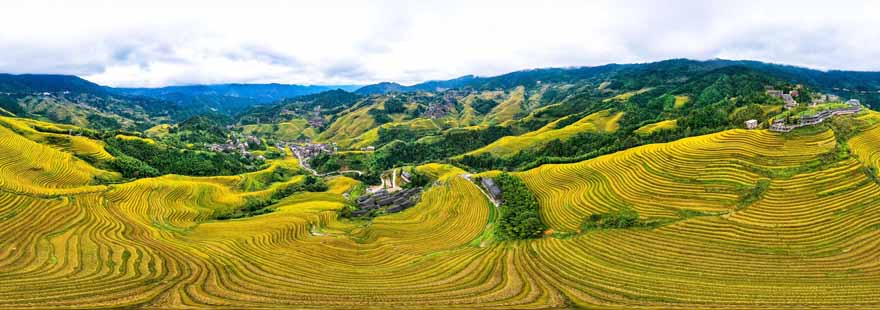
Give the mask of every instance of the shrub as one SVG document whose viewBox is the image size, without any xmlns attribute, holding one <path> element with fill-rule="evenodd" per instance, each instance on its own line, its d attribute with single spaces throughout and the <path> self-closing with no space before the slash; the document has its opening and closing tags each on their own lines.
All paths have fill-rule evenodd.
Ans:
<svg viewBox="0 0 880 310">
<path fill-rule="evenodd" d="M 599 214 L 592 214 L 587 218 L 582 226 L 583 231 L 602 229 L 622 229 L 643 226 L 646 224 L 641 221 L 638 213 L 634 210 L 628 208 L 624 208 L 614 212 Z"/>
<path fill-rule="evenodd" d="M 157 176 L 160 174 L 158 170 L 147 164 L 133 157 L 122 154 L 118 154 L 112 164 L 113 168 L 127 178 L 137 178 Z"/>
</svg>

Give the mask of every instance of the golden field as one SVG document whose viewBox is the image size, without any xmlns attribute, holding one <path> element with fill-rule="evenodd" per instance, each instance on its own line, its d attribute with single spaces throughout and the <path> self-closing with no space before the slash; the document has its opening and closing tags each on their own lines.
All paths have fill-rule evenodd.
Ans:
<svg viewBox="0 0 880 310">
<path fill-rule="evenodd" d="M 263 171 L 239 176 L 207 177 L 166 176 L 110 185 L 91 185 L 95 177 L 114 173 L 95 168 L 74 154 L 89 154 L 107 159 L 99 142 L 80 137 L 69 146 L 50 144 L 25 121 L 5 118 L 0 127 L 0 308 L 74 308 L 107 307 L 182 308 L 400 307 L 405 308 L 559 308 L 582 307 L 615 308 L 877 308 L 880 304 L 880 211 L 880 188 L 861 168 L 878 165 L 880 126 L 869 129 L 849 140 L 854 156 L 826 164 L 818 160 L 838 146 L 833 131 L 799 135 L 782 135 L 765 131 L 732 130 L 661 144 L 648 145 L 578 163 L 547 165 L 518 174 L 538 197 L 542 218 L 554 231 L 541 239 L 511 242 L 485 241 L 483 235 L 496 211 L 475 185 L 461 176 L 465 172 L 449 165 L 429 164 L 416 169 L 437 179 L 414 208 L 367 222 L 338 219 L 336 211 L 348 204 L 343 195 L 358 183 L 346 177 L 329 178 L 327 192 L 294 194 L 280 201 L 271 214 L 217 222 L 211 215 L 241 206 L 248 196 L 268 196 L 278 185 L 258 186 Z M 644 219 L 661 220 L 665 224 L 651 228 L 580 231 L 586 216 L 623 208 L 635 209 Z M 757 200 L 744 205 L 740 202 L 763 181 L 770 184 Z M 269 169 L 297 166 L 291 158 L 276 161 Z"/>
</svg>

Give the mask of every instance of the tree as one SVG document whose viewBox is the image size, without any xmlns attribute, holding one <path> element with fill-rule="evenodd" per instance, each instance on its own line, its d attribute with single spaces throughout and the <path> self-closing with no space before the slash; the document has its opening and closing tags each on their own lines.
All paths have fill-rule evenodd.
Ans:
<svg viewBox="0 0 880 310">
<path fill-rule="evenodd" d="M 500 207 L 499 227 L 496 231 L 496 237 L 502 240 L 515 240 L 535 238 L 540 237 L 548 227 L 542 221 L 539 214 L 539 208 L 537 200 L 522 180 L 507 173 L 502 173 L 495 179 L 502 191 L 503 202 Z"/>
</svg>

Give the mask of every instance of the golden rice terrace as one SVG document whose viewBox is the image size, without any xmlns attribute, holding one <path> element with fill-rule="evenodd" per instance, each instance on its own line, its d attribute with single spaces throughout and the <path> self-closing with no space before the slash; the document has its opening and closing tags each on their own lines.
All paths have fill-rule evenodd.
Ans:
<svg viewBox="0 0 880 310">
<path fill-rule="evenodd" d="M 343 176 L 325 178 L 329 188 L 323 192 L 301 192 L 279 200 L 270 214 L 216 221 L 214 214 L 238 208 L 249 199 L 271 196 L 278 184 L 252 191 L 241 185 L 265 172 L 223 177 L 189 177 L 170 175 L 116 184 L 94 185 L 94 177 L 114 174 L 84 161 L 82 157 L 110 158 L 99 142 L 78 136 L 69 148 L 45 143 L 48 133 L 35 132 L 26 120 L 6 119 L 0 129 L 0 308 L 87 308 L 96 307 L 193 308 L 399 307 L 410 308 L 569 308 L 573 307 L 680 308 L 879 308 L 880 296 L 880 188 L 870 173 L 880 162 L 880 126 L 869 127 L 847 140 L 852 156 L 837 156 L 840 144 L 833 130 L 783 134 L 762 130 L 730 130 L 659 144 L 650 144 L 572 164 L 551 164 L 516 174 L 536 196 L 542 220 L 551 228 L 541 238 L 521 241 L 495 241 L 489 232 L 499 212 L 477 185 L 456 168 L 431 163 L 417 168 L 435 179 L 414 207 L 367 222 L 342 219 L 337 215 L 350 201 L 347 195 L 359 182 Z M 586 229 L 584 223 L 591 216 L 624 209 L 635 211 L 647 225 L 624 229 Z M 289 155 L 271 166 L 296 165 Z M 295 177 L 285 182 L 296 185 L 303 177 Z"/>
</svg>

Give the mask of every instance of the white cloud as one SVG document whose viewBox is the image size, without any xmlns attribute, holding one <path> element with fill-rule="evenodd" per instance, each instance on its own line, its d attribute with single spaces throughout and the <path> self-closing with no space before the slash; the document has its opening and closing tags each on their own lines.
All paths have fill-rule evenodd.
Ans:
<svg viewBox="0 0 880 310">
<path fill-rule="evenodd" d="M 0 19 L 0 72 L 76 74 L 99 83 L 117 86 L 156 86 L 178 84 L 235 82 L 270 82 L 316 84 L 351 84 L 393 81 L 412 83 L 432 79 L 447 79 L 467 74 L 492 75 L 528 68 L 653 61 L 681 57 L 701 59 L 716 58 L 751 59 L 829 69 L 880 70 L 880 20 L 871 15 L 880 9 L 880 4 L 868 1 L 839 2 L 771 1 L 443 1 L 187 1 L 183 7 L 175 1 L 82 1 L 70 2 L 41 0 L 0 3 L 5 18 Z"/>
</svg>

